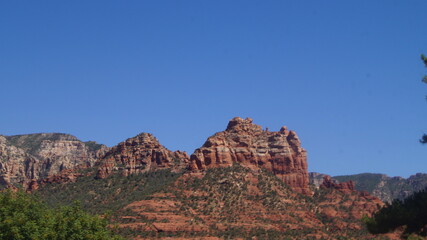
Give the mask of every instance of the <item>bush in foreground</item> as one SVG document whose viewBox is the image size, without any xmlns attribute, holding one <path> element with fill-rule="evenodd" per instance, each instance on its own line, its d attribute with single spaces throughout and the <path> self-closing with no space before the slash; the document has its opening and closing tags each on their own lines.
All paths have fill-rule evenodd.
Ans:
<svg viewBox="0 0 427 240">
<path fill-rule="evenodd" d="M 77 203 L 72 206 L 66 206 L 54 209 L 49 208 L 33 196 L 23 192 L 17 192 L 8 191 L 0 193 L 0 239 L 31 240 L 84 240 L 92 240 L 123 239 L 112 232 L 108 227 L 108 221 L 98 216 L 93 216 L 83 211 Z"/>
<path fill-rule="evenodd" d="M 408 236 L 413 233 L 423 236 L 427 236 L 426 226 L 427 226 L 427 190 L 423 190 L 415 193 L 402 201 L 398 200 L 394 200 L 392 204 L 388 204 L 370 218 L 365 219 L 366 224 L 369 231 L 374 234 L 391 232 L 399 227 L 405 226 L 404 236 Z"/>
</svg>

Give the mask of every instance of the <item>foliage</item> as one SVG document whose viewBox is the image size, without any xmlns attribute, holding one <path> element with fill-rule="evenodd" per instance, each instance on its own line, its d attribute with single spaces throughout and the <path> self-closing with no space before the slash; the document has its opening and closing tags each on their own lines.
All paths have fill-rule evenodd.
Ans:
<svg viewBox="0 0 427 240">
<path fill-rule="evenodd" d="M 233 222 L 237 221 L 238 212 L 242 211 L 247 206 L 244 200 L 247 198 L 247 187 L 248 183 L 245 178 L 249 171 L 245 168 L 237 164 L 230 167 L 208 169 L 204 177 L 201 179 L 194 178 L 190 182 L 181 184 L 188 190 L 194 192 L 199 191 L 209 193 L 209 196 L 191 196 L 187 199 L 184 194 L 176 193 L 181 199 L 183 206 L 186 208 L 198 209 L 201 213 L 211 215 L 218 215 L 222 221 Z M 198 203 L 204 203 L 199 205 Z"/>
<path fill-rule="evenodd" d="M 427 134 L 424 134 L 420 140 L 420 142 L 424 144 L 427 143 Z M 426 67 L 427 67 L 427 57 L 423 54 L 421 54 L 421 59 Z M 425 76 L 427 75 L 423 76 L 422 81 L 425 83 L 427 83 L 427 76 Z"/>
<path fill-rule="evenodd" d="M 104 179 L 96 179 L 89 173 L 97 169 L 91 169 L 74 183 L 62 184 L 47 184 L 36 192 L 51 206 L 56 206 L 60 204 L 69 204 L 76 199 L 82 203 L 82 208 L 92 213 L 101 214 L 110 209 L 112 213 L 110 220 L 121 226 L 114 231 L 126 237 L 151 238 L 181 237 L 186 238 L 217 237 L 223 239 L 234 239 L 238 238 L 249 239 L 255 237 L 259 239 L 314 239 L 312 226 L 306 225 L 300 229 L 289 230 L 289 225 L 299 224 L 304 220 L 302 212 L 312 212 L 319 220 L 320 234 L 330 234 L 336 239 L 368 239 L 366 230 L 352 229 L 331 232 L 335 227 L 336 222 L 329 219 L 321 220 L 326 217 L 320 214 L 318 207 L 325 203 L 338 211 L 345 211 L 348 216 L 352 207 L 340 209 L 346 200 L 346 194 L 339 195 L 339 202 L 332 202 L 334 194 L 326 190 L 319 190 L 314 197 L 297 194 L 279 178 L 267 170 L 253 170 L 237 164 L 229 167 L 210 168 L 201 176 L 184 175 L 167 170 L 150 171 L 143 174 L 134 174 L 123 176 L 119 174 L 111 175 Z M 152 227 L 159 223 L 175 223 L 175 216 L 181 216 L 191 227 L 207 229 L 204 231 L 190 231 L 186 230 L 170 231 L 157 231 Z M 154 202 L 166 200 L 165 208 L 155 209 L 149 204 Z M 351 218 L 339 220 L 347 224 L 360 224 L 359 220 Z M 126 207 L 131 203 L 137 201 L 136 207 Z M 268 227 L 277 225 L 278 229 Z M 163 217 L 169 215 L 173 217 Z M 349 238 L 339 238 L 344 236 Z"/>
<path fill-rule="evenodd" d="M 133 221 L 143 222 L 150 225 L 153 220 L 144 218 L 137 215 L 137 219 L 122 219 L 121 216 L 128 216 L 136 214 L 124 207 L 133 202 L 152 198 L 152 194 L 165 191 L 169 185 L 183 174 L 174 172 L 169 169 L 163 170 L 151 171 L 141 174 L 131 174 L 127 176 L 123 176 L 119 173 L 113 174 L 104 179 L 95 179 L 94 174 L 97 168 L 88 168 L 90 169 L 81 170 L 84 176 L 79 178 L 74 183 L 60 184 L 54 183 L 45 185 L 35 192 L 34 194 L 41 198 L 48 206 L 55 207 L 72 204 L 75 201 L 80 201 L 82 209 L 92 214 L 104 214 L 106 211 L 111 213 L 110 223 L 120 224 L 123 223 L 129 223 Z M 114 230 L 121 235 L 130 238 L 138 235 L 151 236 L 149 232 L 140 229 L 118 228 Z M 153 235 L 157 237 L 157 232 Z"/>
<path fill-rule="evenodd" d="M 216 224 L 210 226 L 210 236 L 215 236 L 224 239 L 234 239 L 238 238 L 249 239 L 255 238 L 260 239 L 315 239 L 315 236 L 307 236 L 315 231 L 310 227 L 305 226 L 301 229 L 290 230 L 288 225 L 302 223 L 301 211 L 316 212 L 316 216 L 324 226 L 321 231 L 332 236 L 336 239 L 369 239 L 368 232 L 364 229 L 348 229 L 332 232 L 335 227 L 336 221 L 325 217 L 318 210 L 320 206 L 328 206 L 342 212 L 349 216 L 353 206 L 344 207 L 344 203 L 348 203 L 347 194 L 320 189 L 317 190 L 315 196 L 307 196 L 296 193 L 278 177 L 267 170 L 261 169 L 257 171 L 251 170 L 235 163 L 234 166 L 208 169 L 202 178 L 193 178 L 177 184 L 186 192 L 195 194 L 190 196 L 176 192 L 176 199 L 181 201 L 183 208 L 192 217 L 192 213 L 212 219 L 219 223 L 224 224 L 227 228 L 219 230 Z M 339 220 L 345 224 L 360 224 L 361 220 L 343 217 Z M 268 229 L 264 226 L 277 226 L 288 231 Z M 253 218 L 253 224 L 260 227 L 247 227 L 248 220 Z M 334 199 L 329 199 L 329 195 L 338 196 L 339 202 Z M 282 214 L 289 217 L 277 217 Z"/>
<path fill-rule="evenodd" d="M 81 177 L 74 183 L 62 184 L 49 184 L 40 189 L 35 193 L 42 198 L 49 206 L 68 205 L 76 200 L 81 202 L 83 209 L 91 213 L 98 214 L 102 214 L 109 210 L 114 212 L 132 202 L 148 198 L 152 194 L 164 190 L 170 184 L 176 180 L 182 174 L 172 172 L 169 170 L 159 170 L 157 171 L 152 171 L 141 174 L 132 174 L 128 176 L 122 176 L 119 174 L 114 174 L 104 179 L 97 179 L 96 181 L 92 175 Z"/>
<path fill-rule="evenodd" d="M 404 234 L 406 236 L 412 233 L 419 234 L 423 236 L 427 236 L 427 233 L 424 227 L 427 223 L 427 189 L 415 193 L 402 201 L 398 200 L 394 200 L 391 204 L 387 204 L 371 218 L 366 218 L 365 222 L 369 231 L 374 234 L 390 232 L 401 226 L 406 226 Z"/>
<path fill-rule="evenodd" d="M 123 239 L 114 234 L 107 228 L 108 220 L 102 217 L 89 215 L 85 212 L 76 204 L 72 206 L 65 206 L 54 209 L 49 208 L 33 196 L 20 191 L 18 192 L 7 191 L 0 193 L 0 240 L 9 239 L 22 240 L 26 239 L 39 240 L 52 240 L 73 239 L 77 240 L 82 239 L 96 240 L 111 239 Z"/>
<path fill-rule="evenodd" d="M 421 54 L 421 59 L 426 67 L 427 67 L 427 57 L 423 54 Z M 422 79 L 424 83 L 427 83 L 427 76 L 424 76 L 423 79 Z"/>
</svg>

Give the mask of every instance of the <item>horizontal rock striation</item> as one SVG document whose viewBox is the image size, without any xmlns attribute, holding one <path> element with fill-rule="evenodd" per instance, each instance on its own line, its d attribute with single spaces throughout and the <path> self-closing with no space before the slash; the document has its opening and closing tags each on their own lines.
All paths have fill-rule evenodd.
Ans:
<svg viewBox="0 0 427 240">
<path fill-rule="evenodd" d="M 104 178 L 117 171 L 126 176 L 127 175 L 135 173 L 142 173 L 151 170 L 166 168 L 171 168 L 178 171 L 186 168 L 188 164 L 189 158 L 185 152 L 179 151 L 173 152 L 167 149 L 159 143 L 157 139 L 152 134 L 146 133 L 142 133 L 132 138 L 130 138 L 114 147 L 100 160 L 98 170 L 96 177 L 99 178 Z"/>
<path fill-rule="evenodd" d="M 282 127 L 279 132 L 271 132 L 267 130 L 263 130 L 259 125 L 254 124 L 250 118 L 244 119 L 236 117 L 229 122 L 226 130 L 209 137 L 202 147 L 198 149 L 191 155 L 190 162 L 190 170 L 194 171 L 205 170 L 209 168 L 226 167 L 231 166 L 235 163 L 254 169 L 263 168 L 273 173 L 288 185 L 298 192 L 306 194 L 312 194 L 308 186 L 309 181 L 307 167 L 307 159 L 306 152 L 301 146 L 300 140 L 294 131 L 288 131 L 286 127 Z"/>
<path fill-rule="evenodd" d="M 41 134 L 35 134 L 8 136 L 0 136 L 0 185 L 4 186 L 19 185 L 26 187 L 32 182 L 49 177 L 67 169 L 82 168 L 93 166 L 96 160 L 104 154 L 109 149 L 106 146 L 92 142 L 82 142 L 72 135 L 57 133 L 43 133 Z"/>
</svg>

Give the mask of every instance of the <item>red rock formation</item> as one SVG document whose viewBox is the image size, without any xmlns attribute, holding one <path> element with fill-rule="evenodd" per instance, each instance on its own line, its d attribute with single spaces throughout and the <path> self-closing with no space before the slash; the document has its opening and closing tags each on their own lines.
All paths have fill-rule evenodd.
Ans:
<svg viewBox="0 0 427 240">
<path fill-rule="evenodd" d="M 81 177 L 85 175 L 78 170 L 85 169 L 86 167 L 87 166 L 82 166 L 74 169 L 66 169 L 56 174 L 55 174 L 43 179 L 33 179 L 28 183 L 27 190 L 29 192 L 39 189 L 43 185 L 55 183 L 60 184 L 68 183 L 77 181 L 77 178 Z"/>
<path fill-rule="evenodd" d="M 130 138 L 114 147 L 106 154 L 104 158 L 100 160 L 99 166 L 97 174 L 97 178 L 104 178 L 116 171 L 120 171 L 124 175 L 128 175 L 134 173 L 147 172 L 145 171 L 165 168 L 171 168 L 175 170 L 186 168 L 189 159 L 188 155 L 184 152 L 179 151 L 173 152 L 167 149 L 159 143 L 157 139 L 152 134 L 146 133 L 141 133 L 135 137 Z"/>
<path fill-rule="evenodd" d="M 146 232 L 166 233 L 177 237 L 169 239 L 185 239 L 179 237 L 194 234 L 200 239 L 204 236 L 219 236 L 218 232 L 238 228 L 242 230 L 242 234 L 251 232 L 256 233 L 265 230 L 281 234 L 272 235 L 274 239 L 377 239 L 373 236 L 366 235 L 363 222 L 359 220 L 364 216 L 370 216 L 383 204 L 379 199 L 366 197 L 356 191 L 350 192 L 344 192 L 334 189 L 317 191 L 314 196 L 304 197 L 279 183 L 278 179 L 263 171 L 255 171 L 235 165 L 226 171 L 213 171 L 209 174 L 204 175 L 200 173 L 185 174 L 173 184 L 169 186 L 168 191 L 155 193 L 148 198 L 133 202 L 125 207 L 121 219 L 118 223 L 119 228 L 139 229 Z M 246 237 L 235 235 L 235 239 L 255 238 L 247 233 Z M 274 195 L 265 194 L 271 192 L 274 188 Z M 268 239 L 264 236 L 257 239 Z M 150 225 L 145 222 L 150 219 Z M 287 234 L 293 232 L 291 236 Z"/>
<path fill-rule="evenodd" d="M 346 182 L 336 183 L 332 180 L 330 176 L 326 175 L 327 176 L 324 176 L 322 185 L 320 185 L 320 188 L 325 188 L 334 189 L 338 190 L 342 192 L 355 192 L 355 186 L 354 182 L 350 180 L 351 181 Z"/>
<path fill-rule="evenodd" d="M 309 178 L 310 184 L 316 186 L 314 187 L 319 188 L 322 184 L 325 176 L 329 176 L 329 175 L 321 173 L 313 172 L 309 172 Z M 331 178 L 331 181 L 335 183 L 339 183 L 339 181 L 333 178 Z"/>
<path fill-rule="evenodd" d="M 294 131 L 288 131 L 286 127 L 282 127 L 279 132 L 271 132 L 266 130 L 262 130 L 261 126 L 252 123 L 252 119 L 248 118 L 244 119 L 237 117 L 231 120 L 228 125 L 226 130 L 209 137 L 202 147 L 198 149 L 191 155 L 190 164 L 190 169 L 194 171 L 203 170 L 210 168 L 231 166 L 234 162 L 253 169 L 264 168 L 273 173 L 298 192 L 306 194 L 312 194 L 308 187 L 309 180 L 308 176 L 306 151 L 302 147 L 299 139 Z"/>
</svg>

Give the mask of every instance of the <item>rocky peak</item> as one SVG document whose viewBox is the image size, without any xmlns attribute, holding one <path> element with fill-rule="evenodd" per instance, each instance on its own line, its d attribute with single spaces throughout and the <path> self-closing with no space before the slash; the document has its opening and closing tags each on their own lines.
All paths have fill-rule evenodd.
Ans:
<svg viewBox="0 0 427 240">
<path fill-rule="evenodd" d="M 163 148 L 163 147 L 153 135 L 149 133 L 142 133 L 132 138 L 130 138 L 125 141 L 121 143 L 119 143 L 117 147 L 120 149 L 125 149 L 126 147 L 133 146 L 139 146 L 147 148 L 155 148 L 153 149 Z"/>
<path fill-rule="evenodd" d="M 188 155 L 184 152 L 179 151 L 173 152 L 167 149 L 159 143 L 159 142 L 151 133 L 142 133 L 132 138 L 130 138 L 114 147 L 100 160 L 97 174 L 97 178 L 104 178 L 117 171 L 124 175 L 135 173 L 145 172 L 149 170 L 154 170 L 160 168 L 171 168 L 175 170 L 186 168 L 189 159 Z"/>
<path fill-rule="evenodd" d="M 225 131 L 232 133 L 250 134 L 262 132 L 262 127 L 252 123 L 254 121 L 250 118 L 243 119 L 239 117 L 236 117 L 232 119 L 229 122 Z"/>
<path fill-rule="evenodd" d="M 239 117 L 231 119 L 225 131 L 217 133 L 207 139 L 204 145 L 193 153 L 190 158 L 190 169 L 193 171 L 202 171 L 209 168 L 232 166 L 235 162 L 253 169 L 263 168 L 272 172 L 295 190 L 302 193 L 311 194 L 308 185 L 309 180 L 308 177 L 306 152 L 301 146 L 300 140 L 294 131 L 288 131 L 286 127 L 282 127 L 278 132 L 273 131 L 263 130 L 261 126 L 254 124 L 250 118 L 243 119 Z"/>
</svg>

